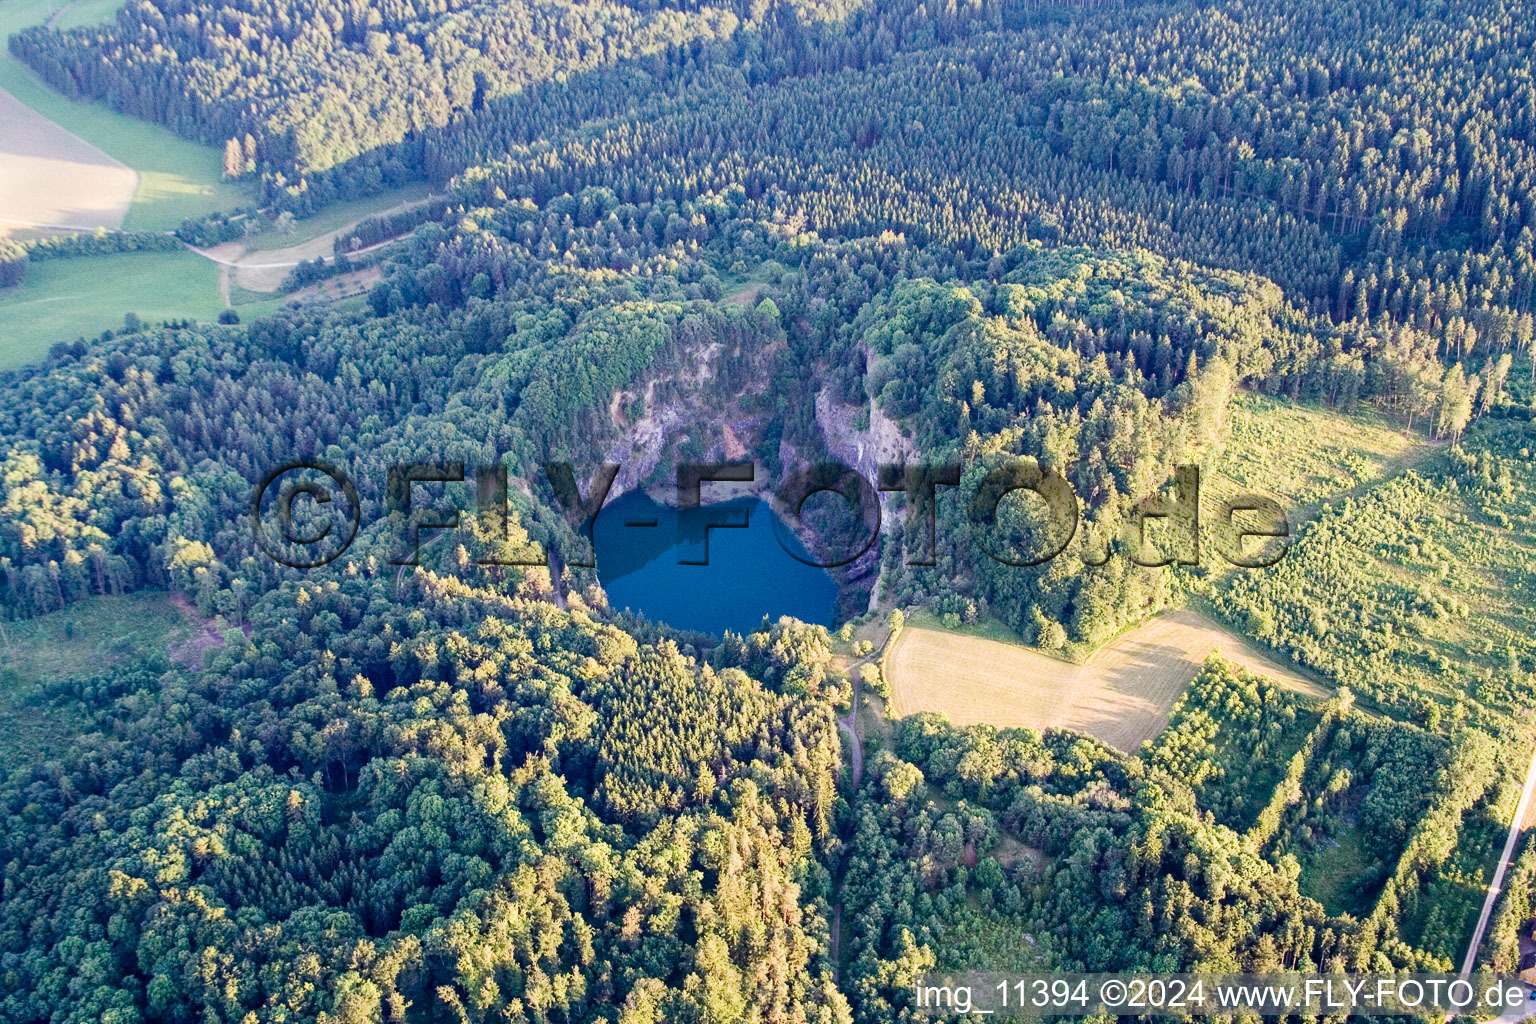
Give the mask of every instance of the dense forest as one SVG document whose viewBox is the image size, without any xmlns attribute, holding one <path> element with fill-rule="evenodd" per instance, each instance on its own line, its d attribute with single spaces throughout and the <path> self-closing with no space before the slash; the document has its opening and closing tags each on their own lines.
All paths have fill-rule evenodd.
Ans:
<svg viewBox="0 0 1536 1024">
<path fill-rule="evenodd" d="M 28 689 L 0 670 L 26 713 L 69 723 L 68 738 L 4 761 L 0 791 L 0 1019 L 11 1021 L 859 1022 L 919 1019 L 905 987 L 921 969 L 1451 969 L 1470 929 L 1456 917 L 1513 802 L 1507 768 L 1536 688 L 1532 306 L 1536 245 L 1531 11 L 1481 0 L 1301 8 L 1274 3 L 705 3 L 355 4 L 144 0 L 101 27 L 24 31 L 9 46 L 52 84 L 223 148 L 228 177 L 260 177 L 267 211 L 300 213 L 427 177 L 444 199 L 362 222 L 295 279 L 332 274 L 349 252 L 408 230 L 359 304 L 286 309 L 248 324 L 117 324 L 0 378 L 0 620 L 65 615 L 104 596 L 162 590 L 226 633 L 199 665 L 161 656 Z M 899 495 L 870 553 L 837 571 L 847 631 L 780 620 L 739 636 L 688 635 L 611 610 L 542 464 L 620 462 L 617 488 L 669 492 L 677 464 L 745 451 L 773 487 L 801 465 L 834 457 L 875 478 L 876 449 L 962 468 L 958 495 L 1013 458 L 1069 483 L 1082 514 L 1058 558 L 1024 565 L 1064 536 L 1064 523 L 1020 501 L 979 530 L 961 500 L 939 500 L 933 544 Z M 923 606 L 954 625 L 999 622 L 1024 642 L 1064 657 L 1178 601 L 1194 601 L 1328 684 L 1318 699 L 1210 660 L 1147 747 L 1119 752 L 1083 735 L 883 718 L 839 660 L 886 609 Z M 1136 564 L 1138 514 L 1176 492 L 1175 469 L 1219 452 L 1240 388 L 1348 413 L 1367 408 L 1424 441 L 1417 467 L 1312 510 L 1282 563 L 1265 573 Z M 334 563 L 301 571 L 267 557 L 248 516 L 253 484 L 294 457 L 340 465 L 358 488 L 358 540 Z M 505 467 L 512 512 L 498 523 L 465 485 L 436 486 L 424 512 L 459 511 L 463 528 L 401 566 L 406 516 L 390 510 L 388 466 L 409 461 Z M 171 235 L 124 234 L 0 247 L 0 285 L 35 259 L 178 244 Z M 1500 963 L 1533 901 L 1528 848 L 1488 943 Z M 252 211 L 230 211 L 179 232 L 198 242 L 236 236 Z M 856 760 L 838 735 L 849 715 L 875 724 Z"/>
<path fill-rule="evenodd" d="M 5 983 L 0 1010 L 9 1020 L 282 1020 L 581 1020 L 605 1005 L 636 1021 L 795 1018 L 832 1024 L 849 1014 L 832 982 L 824 927 L 838 748 L 827 703 L 766 688 L 733 666 L 717 672 L 666 642 L 641 647 L 624 631 L 575 609 L 565 615 L 513 578 L 484 587 L 424 574 L 409 603 L 393 598 L 393 568 L 381 565 L 272 591 L 251 614 L 251 639 L 234 639 L 205 671 L 189 679 L 163 663 L 122 675 L 60 685 L 40 699 L 96 709 L 66 758 L 14 774 L 5 788 L 5 897 L 0 914 Z"/>
<path fill-rule="evenodd" d="M 1261 272 L 1334 319 L 1385 317 L 1420 331 L 1447 328 L 1437 342 L 1463 356 L 1470 335 L 1503 345 L 1532 301 L 1536 94 L 1522 63 L 1535 31 L 1524 7 L 1467 0 L 1447 5 L 1362 2 L 1323 12 L 1270 4 L 1104 5 L 1049 16 L 1012 2 L 951 6 L 931 17 L 921 3 L 827 9 L 783 2 L 748 9 L 593 5 L 412 7 L 363 14 L 343 5 L 131 5 L 107 28 L 26 31 L 10 44 L 52 83 L 228 147 L 228 172 L 267 174 L 270 198 L 309 206 L 424 174 L 442 182 L 483 162 L 492 165 L 486 187 L 537 200 L 601 183 L 631 202 L 741 185 L 763 210 L 802 216 L 813 231 L 904 231 L 969 248 L 1006 249 L 1027 237 L 1149 248 L 1218 265 Z"/>
<path fill-rule="evenodd" d="M 688 428 L 634 470 L 666 477 L 675 460 L 719 453 L 720 404 L 765 465 L 836 444 L 800 391 L 905 425 L 920 449 L 973 462 L 1020 450 L 1069 473 L 1101 532 L 1217 429 L 1211 418 L 1240 380 L 1309 371 L 1323 327 L 1256 278 L 1135 255 L 1036 245 L 981 262 L 897 243 L 783 238 L 723 200 L 629 208 L 601 190 L 535 207 L 456 209 L 414 234 L 360 312 L 291 311 L 247 325 L 135 329 L 57 348 L 47 364 L 6 378 L 3 556 L 8 611 L 33 616 L 132 588 L 169 588 L 240 629 L 200 673 L 162 662 L 108 678 L 62 681 L 32 700 L 79 720 L 78 741 L 13 773 L 6 787 L 5 1011 L 16 1020 L 73 1019 L 357 1019 L 518 1019 L 737 1020 L 787 1007 L 808 1020 L 890 1021 L 901 981 L 925 965 L 1446 967 L 1457 929 L 1420 911 L 1452 862 L 1458 823 L 1493 798 L 1499 764 L 1466 716 L 1427 719 L 1430 731 L 1354 711 L 1347 697 L 1321 710 L 1219 668 L 1196 684 L 1153 750 L 1124 756 L 1073 734 L 955 730 L 933 719 L 908 719 L 850 792 L 832 718 L 848 700 L 822 629 L 783 623 L 712 645 L 610 615 L 590 572 L 479 566 L 485 545 L 579 547 L 534 467 L 547 451 L 589 464 L 617 446 L 633 459 L 615 392 L 681 411 Z M 925 600 L 1096 637 L 1168 599 L 1176 579 L 1111 558 L 1098 573 L 993 569 L 943 531 L 932 576 L 902 563 L 899 525 L 875 575 L 889 600 Z M 409 573 L 395 567 L 399 527 L 383 515 L 385 466 L 423 457 L 502 462 L 530 488 L 505 539 L 474 527 Z M 360 488 L 366 526 L 346 556 L 320 571 L 286 570 L 258 552 L 244 514 L 253 479 L 292 453 L 344 459 Z M 1381 847 L 1327 905 L 1300 887 L 1290 863 L 1321 855 L 1345 820 Z M 735 263 L 769 269 L 748 304 L 725 297 Z M 1497 490 L 1506 473 L 1467 450 L 1456 470 Z M 1510 711 L 1493 689 L 1462 695 L 1496 726 Z M 1271 778 L 1239 770 L 1260 750 Z M 1523 419 L 1486 420 L 1524 437 Z M 1062 598 L 1097 610 L 1062 616 Z"/>
</svg>

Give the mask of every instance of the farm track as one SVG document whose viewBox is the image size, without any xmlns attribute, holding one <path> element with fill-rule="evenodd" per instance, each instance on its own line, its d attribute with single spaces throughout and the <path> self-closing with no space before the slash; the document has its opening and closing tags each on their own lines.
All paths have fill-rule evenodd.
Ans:
<svg viewBox="0 0 1536 1024">
<path fill-rule="evenodd" d="M 1530 810 L 1536 790 L 1536 755 L 1533 755 L 1499 862 L 1490 882 L 1479 917 L 1463 961 L 1460 974 L 1464 977 L 1470 976 L 1475 965 L 1477 953 L 1503 885 L 1504 878 Z"/>
<path fill-rule="evenodd" d="M 234 242 L 205 248 L 183 243 L 186 249 L 221 267 L 221 291 L 228 306 L 228 284 L 233 283 L 254 292 L 276 292 L 289 270 L 303 262 L 332 257 L 334 240 L 353 230 L 364 217 L 339 228 L 284 248 L 268 250 L 247 250 L 242 243 Z M 35 220 L 0 216 L 0 228 L 7 226 L 28 230 L 67 232 L 90 232 L 102 228 L 114 233 L 121 233 L 121 215 L 114 224 L 100 223 L 87 224 L 52 220 Z M 397 235 L 349 252 L 352 257 L 367 255 L 387 247 L 405 236 Z M 430 197 L 419 202 L 400 204 L 378 213 L 396 213 L 430 201 Z M 5 154 L 0 153 L 0 187 L 7 183 Z M 0 127 L 5 125 L 4 101 L 9 95 L 0 89 Z M 133 176 L 136 188 L 137 174 L 129 170 Z"/>
<path fill-rule="evenodd" d="M 70 0 L 51 14 L 46 23 L 46 27 L 50 29 L 54 29 L 62 17 L 72 9 L 80 4 L 83 0 Z"/>
</svg>

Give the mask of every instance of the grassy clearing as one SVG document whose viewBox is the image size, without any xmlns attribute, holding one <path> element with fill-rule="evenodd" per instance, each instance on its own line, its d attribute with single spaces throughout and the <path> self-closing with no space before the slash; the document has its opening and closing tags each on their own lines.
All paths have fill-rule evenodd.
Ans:
<svg viewBox="0 0 1536 1024">
<path fill-rule="evenodd" d="M 857 719 L 857 724 L 866 760 L 881 749 L 894 749 L 894 728 L 888 706 L 882 697 L 861 686 Z"/>
<path fill-rule="evenodd" d="M 1364 848 L 1357 828 L 1341 828 L 1328 842 L 1302 859 L 1298 887 L 1301 893 L 1320 902 L 1329 914 L 1349 914 L 1360 917 L 1369 913 L 1376 897 L 1376 890 L 1362 893 L 1355 883 L 1366 872 L 1374 866 L 1375 860 Z"/>
<path fill-rule="evenodd" d="M 75 259 L 43 261 L 30 265 L 25 285 L 0 294 L 0 369 L 15 367 L 42 358 L 53 343 L 98 335 L 105 329 L 121 329 L 125 312 L 135 312 L 145 323 L 184 318 L 212 321 L 224 307 L 218 291 L 218 266 L 190 252 L 141 252 Z M 240 308 L 243 320 L 264 310 L 254 306 Z"/>
<path fill-rule="evenodd" d="M 1233 397 L 1228 436 L 1219 454 L 1207 466 L 1202 485 L 1202 503 L 1213 515 L 1223 499 L 1244 492 L 1260 492 L 1278 499 L 1292 514 L 1293 522 L 1308 515 L 1321 502 L 1394 474 L 1403 463 L 1428 450 L 1425 442 L 1369 409 L 1351 415 L 1241 391 Z"/>
<path fill-rule="evenodd" d="M 4 633 L 0 646 L 5 649 L 7 666 L 21 684 L 95 675 L 107 668 L 156 654 L 167 654 L 169 646 L 192 635 L 198 628 L 197 620 L 185 612 L 165 592 L 149 591 L 119 596 L 103 596 L 86 599 L 60 611 L 20 621 L 0 623 Z"/>
<path fill-rule="evenodd" d="M 992 905 L 971 894 L 965 907 L 939 923 L 935 953 L 937 958 L 936 968 L 939 972 L 985 970 L 1008 971 L 1042 971 L 1050 968 L 1056 955 L 1048 935 L 1043 941 L 1027 931 L 1027 922 L 1021 918 L 998 913 Z"/>
<path fill-rule="evenodd" d="M 1315 683 L 1270 661 L 1244 640 L 1193 611 L 1183 610 L 1157 616 L 1106 644 L 1082 665 L 1067 663 L 1018 645 L 933 627 L 932 620 L 914 614 L 886 661 L 895 713 L 902 715 L 928 711 L 944 714 L 955 725 L 986 723 L 1002 727 L 1065 728 L 1091 735 L 1118 749 L 1131 752 L 1162 730 L 1175 703 L 1213 650 L 1218 650 L 1235 663 L 1315 698 L 1324 694 Z"/>
<path fill-rule="evenodd" d="M 114 597 L 95 597 L 58 612 L 18 622 L 0 622 L 0 652 L 4 652 L 0 676 L 0 763 L 25 752 L 45 754 L 70 734 L 69 723 L 51 714 L 47 705 L 36 700 L 42 685 L 50 681 L 96 676 L 113 668 L 157 655 L 172 656 L 177 645 L 187 643 L 199 633 L 200 623 L 181 610 L 165 593 L 151 592 Z"/>
<path fill-rule="evenodd" d="M 266 293 L 247 292 L 242 289 L 231 288 L 231 304 L 239 315 L 242 323 L 248 323 L 259 317 L 271 314 L 289 305 L 293 297 L 289 295 L 280 295 L 275 297 Z"/>
<path fill-rule="evenodd" d="M 141 180 L 123 227 L 132 230 L 167 230 L 178 226 L 182 219 L 237 208 L 255 200 L 255 188 L 222 180 L 222 154 L 214 148 L 180 138 L 167 128 L 117 113 L 104 104 L 71 101 L 52 91 L 5 48 L 0 47 L 0 85 L 23 103 L 138 171 Z M 42 24 L 63 4 L 48 0 L 0 0 L 0 40 L 30 25 Z M 106 0 L 87 0 L 64 14 L 59 25 L 88 24 L 105 19 L 119 4 L 109 6 Z"/>
<path fill-rule="evenodd" d="M 1459 603 L 1453 614 L 1442 612 L 1425 635 L 1430 644 L 1424 661 L 1431 672 L 1443 674 L 1445 667 L 1458 666 L 1475 680 L 1476 697 L 1522 716 L 1529 710 L 1512 677 L 1536 667 L 1536 627 L 1530 599 L 1536 588 L 1536 424 L 1514 422 L 1486 422 L 1462 443 L 1476 468 L 1465 469 L 1457 458 L 1460 480 L 1439 508 L 1443 528 L 1430 535 L 1443 547 L 1424 541 L 1399 543 L 1405 553 L 1433 561 L 1414 582 L 1422 589 L 1428 581 L 1442 601 L 1453 596 Z"/>
<path fill-rule="evenodd" d="M 1220 614 L 1306 665 L 1349 686 L 1378 705 L 1434 728 L 1470 694 L 1481 705 L 1515 717 L 1526 712 L 1519 683 L 1536 663 L 1536 643 L 1528 596 L 1536 590 L 1536 429 L 1521 419 L 1481 421 L 1466 435 L 1460 453 L 1438 448 L 1424 467 L 1425 477 L 1404 473 L 1327 506 L 1299 532 L 1286 557 L 1262 573 L 1229 576 L 1211 602 Z"/>
<path fill-rule="evenodd" d="M 114 20 L 116 13 L 123 5 L 122 0 L 77 0 L 79 1 L 62 8 L 52 26 L 59 31 L 66 31 L 70 29 L 105 24 Z"/>
<path fill-rule="evenodd" d="M 777 283 L 782 277 L 785 268 L 776 261 L 770 260 L 751 268 L 739 263 L 722 277 L 722 301 L 741 306 L 755 306 L 759 300 L 766 284 Z"/>
</svg>

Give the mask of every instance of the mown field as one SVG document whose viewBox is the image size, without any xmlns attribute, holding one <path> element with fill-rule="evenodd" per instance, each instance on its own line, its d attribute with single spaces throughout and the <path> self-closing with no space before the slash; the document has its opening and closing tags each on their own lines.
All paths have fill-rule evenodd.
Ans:
<svg viewBox="0 0 1536 1024">
<path fill-rule="evenodd" d="M 1316 682 L 1273 661 L 1240 636 L 1193 611 L 1181 610 L 1154 617 L 1103 646 L 1082 664 L 1074 664 L 1001 640 L 942 629 L 930 616 L 914 615 L 885 661 L 896 715 L 939 712 L 958 725 L 985 723 L 1001 727 L 1064 728 L 1086 733 L 1118 749 L 1132 752 L 1163 729 L 1172 708 L 1212 651 L 1218 651 L 1235 663 L 1312 697 L 1326 694 Z"/>
<path fill-rule="evenodd" d="M 43 85 L 27 68 L 0 47 L 0 88 L 10 94 L 0 106 L 6 136 L 0 146 L 0 218 L 47 223 L 119 226 L 129 230 L 170 230 L 186 218 L 241 207 L 255 196 L 249 188 L 222 181 L 221 157 L 214 149 L 178 138 L 167 129 L 113 112 L 103 104 L 72 102 Z M 121 327 L 124 314 L 131 311 L 147 323 L 173 319 L 212 319 L 223 308 L 216 266 L 190 253 L 139 253 L 32 263 L 21 286 L 0 292 L 0 370 L 41 359 L 51 344 Z M 57 14 L 60 28 L 87 25 L 109 19 L 120 4 L 112 0 L 87 0 L 69 5 L 40 0 L 0 0 L 0 39 Z M 242 308 L 247 317 L 276 306 Z"/>
<path fill-rule="evenodd" d="M 0 90 L 0 131 L 6 139 L 0 157 L 0 237 L 52 233 L 39 226 L 58 225 L 83 229 L 120 228 L 137 190 L 139 177 L 130 167 L 27 107 L 6 91 Z"/>
<path fill-rule="evenodd" d="M 0 128 L 7 137 L 0 146 L 0 236 L 8 230 L 37 234 L 5 220 L 170 231 L 185 219 L 244 207 L 256 197 L 252 188 L 223 180 L 221 156 L 215 149 L 179 138 L 164 127 L 118 114 L 101 103 L 73 102 L 47 88 L 27 67 L 0 49 L 0 108 Z M 32 263 L 21 286 L 0 292 L 0 370 L 41 359 L 52 344 L 120 327 L 125 313 L 133 312 L 147 324 L 170 319 L 213 319 L 224 307 L 218 266 L 191 253 L 140 253 Z M 294 225 L 286 235 L 268 226 L 252 240 L 251 263 L 286 262 L 330 254 L 332 234 L 369 215 L 423 201 L 429 190 L 423 185 L 395 189 L 376 197 L 336 205 Z M 0 38 L 53 17 L 57 28 L 80 27 L 111 19 L 121 0 L 79 0 L 73 4 L 37 0 L 0 0 Z M 282 268 L 252 269 L 244 280 L 238 270 L 229 296 L 244 320 L 271 311 L 286 301 L 252 293 L 243 284 L 271 293 L 288 271 Z"/>
</svg>

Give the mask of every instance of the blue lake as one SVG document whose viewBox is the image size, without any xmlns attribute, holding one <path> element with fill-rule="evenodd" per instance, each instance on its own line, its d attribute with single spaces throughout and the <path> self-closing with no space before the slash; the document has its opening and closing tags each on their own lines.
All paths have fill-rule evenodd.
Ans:
<svg viewBox="0 0 1536 1024">
<path fill-rule="evenodd" d="M 595 520 L 593 532 L 598 575 L 613 609 L 627 609 L 678 629 L 718 635 L 727 629 L 743 634 L 759 628 L 765 614 L 773 621 L 785 614 L 810 623 L 832 625 L 836 616 L 837 587 L 827 571 L 801 562 L 783 549 L 774 526 L 774 513 L 766 502 L 752 496 L 709 505 L 682 514 L 684 529 L 679 531 L 679 511 L 655 502 L 641 491 L 631 491 L 606 504 Z M 745 523 L 745 528 L 717 528 L 707 531 L 707 565 L 678 563 L 705 561 L 706 539 L 703 524 L 724 522 Z"/>
</svg>

